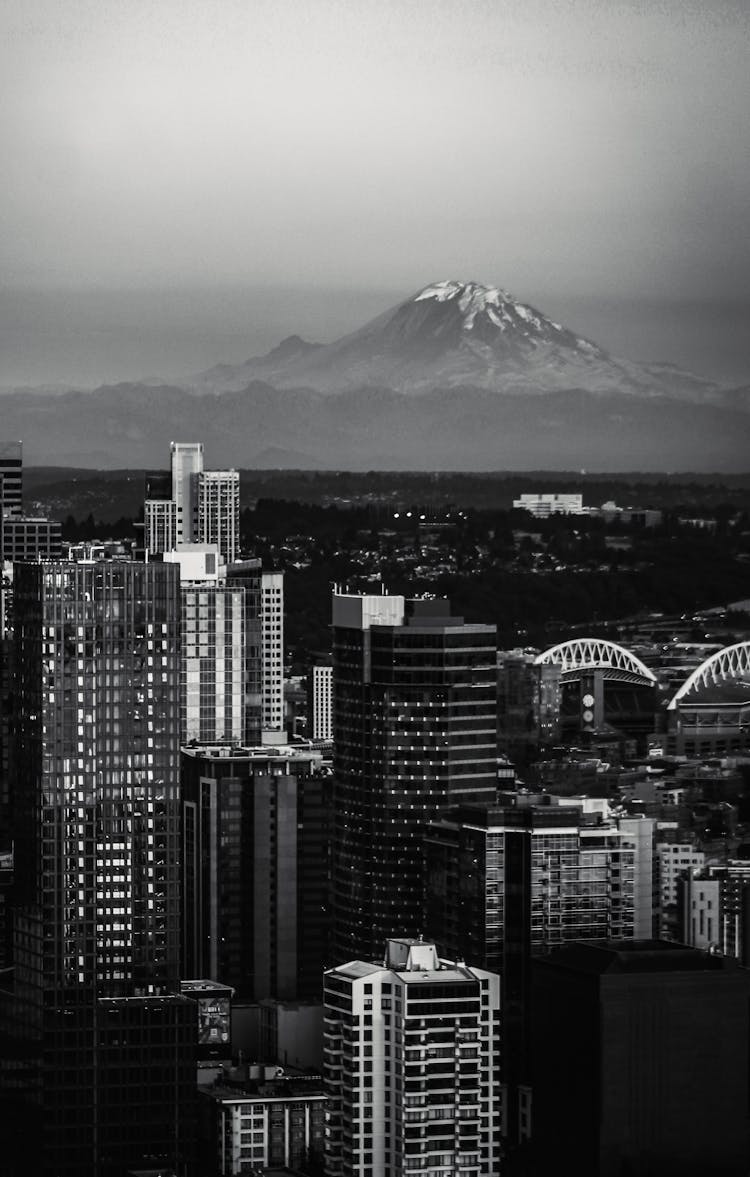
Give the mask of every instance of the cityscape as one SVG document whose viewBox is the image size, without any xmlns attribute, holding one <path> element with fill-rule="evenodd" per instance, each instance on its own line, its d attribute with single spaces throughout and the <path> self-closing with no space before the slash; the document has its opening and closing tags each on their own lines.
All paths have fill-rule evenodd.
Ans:
<svg viewBox="0 0 750 1177">
<path fill-rule="evenodd" d="M 352 584 L 327 585 L 327 634 L 289 645 L 284 573 L 302 575 L 314 562 L 314 537 L 244 543 L 240 471 L 207 469 L 201 441 L 171 443 L 163 470 L 143 475 L 141 510 L 128 539 L 80 538 L 85 525 L 25 513 L 23 447 L 6 443 L 0 461 L 3 510 L 0 945 L 2 953 L 2 1152 L 9 1174 L 212 1177 L 281 1172 L 331 1177 L 413 1174 L 547 1174 L 565 1153 L 571 1172 L 745 1173 L 750 1139 L 747 1105 L 750 970 L 750 599 L 717 602 L 688 616 L 654 611 L 571 631 L 545 647 L 500 645 L 497 624 L 459 615 L 430 579 L 476 512 L 376 505 L 419 593 L 390 592 L 368 529 L 366 568 L 351 562 Z M 670 529 L 700 536 L 723 528 L 738 568 L 749 533 L 747 512 L 716 505 L 712 489 L 700 514 L 677 507 L 586 505 L 583 493 L 524 491 L 509 499 L 507 565 L 546 549 L 538 529 L 603 527 L 620 553 Z M 523 562 L 528 576 L 555 576 L 557 557 Z M 489 554 L 469 529 L 475 578 Z M 289 501 L 277 501 L 289 528 L 300 524 Z M 347 499 L 341 529 L 354 512 L 373 509 Z"/>
<path fill-rule="evenodd" d="M 0 1177 L 750 1177 L 750 152 L 750 5 L 744 0 L 217 0 L 3 0 L 0 16 Z"/>
</svg>

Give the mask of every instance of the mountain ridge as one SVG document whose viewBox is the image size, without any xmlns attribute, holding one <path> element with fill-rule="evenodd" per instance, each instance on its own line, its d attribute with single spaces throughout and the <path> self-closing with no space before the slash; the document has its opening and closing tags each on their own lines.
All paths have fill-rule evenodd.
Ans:
<svg viewBox="0 0 750 1177">
<path fill-rule="evenodd" d="M 615 391 L 641 396 L 672 395 L 691 400 L 721 400 L 723 389 L 718 383 L 665 362 L 639 363 L 612 356 L 609 352 L 502 289 L 475 282 L 444 280 L 428 285 L 355 330 L 328 344 L 314 344 L 293 335 L 269 352 L 234 367 L 223 365 L 198 375 L 190 384 L 201 391 L 238 391 L 253 379 L 260 379 L 280 389 L 306 387 L 330 394 L 369 385 L 393 388 L 401 392 L 418 393 L 440 386 L 476 386 L 514 395 L 535 395 L 542 392 L 581 387 L 604 396 Z"/>
<path fill-rule="evenodd" d="M 618 358 L 497 287 L 445 281 L 427 287 L 331 344 L 316 344 L 291 334 L 265 355 L 238 365 L 218 365 L 188 382 L 121 382 L 90 391 L 10 393 L 1 398 L 3 435 L 24 438 L 27 460 L 36 464 L 163 466 L 170 439 L 201 439 L 214 464 L 351 469 L 480 470 L 576 467 L 606 472 L 626 468 L 661 470 L 744 471 L 750 466 L 750 384 L 731 390 L 668 363 L 637 364 Z"/>
<path fill-rule="evenodd" d="M 494 470 L 582 468 L 604 472 L 627 469 L 745 472 L 749 467 L 750 413 L 707 405 L 688 405 L 667 397 L 642 398 L 614 393 L 605 399 L 580 389 L 522 397 L 469 387 L 437 389 L 412 397 L 391 389 L 365 388 L 333 396 L 303 388 L 281 391 L 259 381 L 242 391 L 196 397 L 177 389 L 128 386 L 127 397 L 118 385 L 99 392 L 47 398 L 6 397 L 3 401 L 3 433 L 24 439 L 25 460 L 31 465 L 163 467 L 171 439 L 202 440 L 213 465 L 341 469 Z"/>
</svg>

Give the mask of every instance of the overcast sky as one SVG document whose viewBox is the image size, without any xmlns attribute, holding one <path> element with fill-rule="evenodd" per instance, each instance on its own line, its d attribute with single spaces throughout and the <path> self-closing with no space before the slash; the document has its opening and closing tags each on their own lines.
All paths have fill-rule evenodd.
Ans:
<svg viewBox="0 0 750 1177">
<path fill-rule="evenodd" d="M 0 272 L 6 287 L 206 285 L 239 284 L 411 291 L 442 276 L 501 283 L 523 297 L 596 296 L 734 301 L 748 298 L 750 178 L 750 6 L 743 0 L 145 0 L 4 0 L 0 8 L 0 150 L 2 165 Z"/>
</svg>

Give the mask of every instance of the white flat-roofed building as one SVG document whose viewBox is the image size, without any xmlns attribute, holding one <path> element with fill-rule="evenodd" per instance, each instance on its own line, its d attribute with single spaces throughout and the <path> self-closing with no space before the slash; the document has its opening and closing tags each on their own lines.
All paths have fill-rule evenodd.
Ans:
<svg viewBox="0 0 750 1177">
<path fill-rule="evenodd" d="M 486 1177 L 499 1171 L 499 1137 L 501 1098 L 499 1075 L 500 981 L 496 974 L 438 958 L 434 943 L 405 938 L 388 940 L 383 963 L 350 962 L 325 973 L 324 1014 L 324 1071 L 328 1100 L 325 1171 L 328 1177 L 399 1177 L 417 1172 L 435 1177 L 461 1172 L 466 1177 Z"/>
<path fill-rule="evenodd" d="M 308 736 L 314 740 L 332 741 L 333 737 L 332 716 L 332 678 L 333 670 L 331 665 L 316 664 L 311 667 L 310 672 L 308 695 Z"/>
<path fill-rule="evenodd" d="M 583 505 L 583 498 L 582 494 L 564 493 L 522 493 L 519 498 L 513 500 L 513 508 L 527 511 L 537 518 L 545 518 L 555 514 L 570 514 L 579 515 L 587 513 Z"/>
</svg>

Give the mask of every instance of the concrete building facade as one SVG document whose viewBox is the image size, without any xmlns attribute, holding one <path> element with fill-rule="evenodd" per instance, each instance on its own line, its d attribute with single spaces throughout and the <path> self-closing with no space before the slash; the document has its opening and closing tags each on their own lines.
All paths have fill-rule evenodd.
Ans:
<svg viewBox="0 0 750 1177">
<path fill-rule="evenodd" d="M 501 1109 L 498 1063 L 500 1016 L 500 980 L 495 974 L 454 961 L 439 960 L 434 943 L 406 938 L 389 940 L 380 962 L 352 961 L 325 973 L 324 1070 L 328 1100 L 325 1168 L 326 1177 L 402 1177 L 417 1172 L 434 1176 L 459 1172 L 467 1177 L 489 1177 L 499 1171 L 499 1125 Z"/>
</svg>

